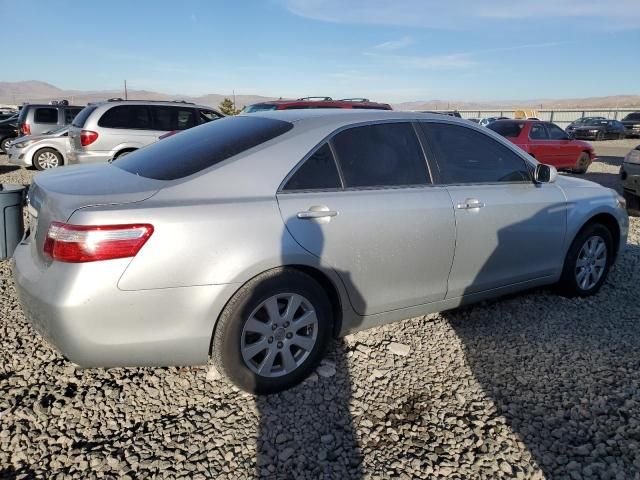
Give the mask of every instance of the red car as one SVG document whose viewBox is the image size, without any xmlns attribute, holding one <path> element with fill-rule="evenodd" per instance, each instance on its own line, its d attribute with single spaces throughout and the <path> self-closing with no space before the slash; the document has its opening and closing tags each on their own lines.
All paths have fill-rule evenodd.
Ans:
<svg viewBox="0 0 640 480">
<path fill-rule="evenodd" d="M 261 111 L 299 109 L 322 108 L 362 109 L 391 110 L 391 105 L 384 103 L 373 102 L 365 98 L 352 98 L 348 99 L 334 100 L 330 97 L 307 97 L 294 100 L 279 100 L 259 103 L 246 106 L 241 113 L 252 113 Z"/>
<path fill-rule="evenodd" d="M 499 120 L 488 125 L 487 128 L 491 129 L 503 136 L 521 148 L 542 163 L 552 165 L 559 169 L 572 171 L 576 173 L 585 173 L 591 163 L 595 158 L 595 152 L 590 143 L 569 138 L 565 131 L 555 124 L 548 122 L 528 120 Z"/>
</svg>

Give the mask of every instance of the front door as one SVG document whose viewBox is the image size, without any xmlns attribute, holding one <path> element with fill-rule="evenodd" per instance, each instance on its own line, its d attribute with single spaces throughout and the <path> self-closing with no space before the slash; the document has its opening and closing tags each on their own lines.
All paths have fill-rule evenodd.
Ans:
<svg viewBox="0 0 640 480">
<path fill-rule="evenodd" d="M 566 203 L 561 190 L 553 184 L 535 184 L 530 177 L 530 171 L 524 159 L 510 148 L 485 134 L 473 129 L 457 125 L 427 124 L 423 126 L 429 148 L 434 151 L 438 169 L 437 182 L 447 187 L 453 203 L 456 222 L 456 248 L 448 285 L 447 298 L 453 298 L 553 275 L 562 264 L 562 245 L 565 233 Z"/>
<path fill-rule="evenodd" d="M 277 197 L 285 227 L 295 240 L 321 263 L 334 269 L 343 281 L 353 308 L 359 315 L 369 315 L 444 299 L 455 246 L 454 214 L 447 189 L 432 186 L 425 159 L 411 123 L 386 123 L 354 127 L 336 134 L 329 144 L 321 145 L 289 179 Z"/>
</svg>

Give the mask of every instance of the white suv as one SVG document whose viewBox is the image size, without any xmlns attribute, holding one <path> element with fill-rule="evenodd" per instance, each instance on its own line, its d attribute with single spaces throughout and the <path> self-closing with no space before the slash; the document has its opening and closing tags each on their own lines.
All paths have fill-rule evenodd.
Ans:
<svg viewBox="0 0 640 480">
<path fill-rule="evenodd" d="M 116 99 L 88 105 L 75 117 L 69 130 L 70 150 L 68 156 L 68 163 L 86 163 L 107 162 L 157 141 L 164 133 L 183 130 L 224 117 L 221 113 L 211 108 L 181 101 L 144 101 Z"/>
</svg>

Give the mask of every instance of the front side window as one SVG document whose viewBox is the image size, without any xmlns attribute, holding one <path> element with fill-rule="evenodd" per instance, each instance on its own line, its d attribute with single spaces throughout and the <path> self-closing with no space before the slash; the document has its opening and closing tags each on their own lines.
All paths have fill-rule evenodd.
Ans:
<svg viewBox="0 0 640 480">
<path fill-rule="evenodd" d="M 34 116 L 34 120 L 36 123 L 51 124 L 56 124 L 58 121 L 58 110 L 54 108 L 36 108 Z"/>
<path fill-rule="evenodd" d="M 548 123 L 546 126 L 548 131 L 549 137 L 550 139 L 555 140 L 563 140 L 568 139 L 566 132 L 556 125 L 554 124 Z"/>
<path fill-rule="evenodd" d="M 325 143 L 299 167 L 287 182 L 284 188 L 285 191 L 296 190 L 302 190 L 337 189 L 341 188 L 341 183 L 335 161 L 329 145 Z"/>
<path fill-rule="evenodd" d="M 386 123 L 351 128 L 336 134 L 332 141 L 335 149 L 338 161 L 342 170 L 346 188 L 355 187 L 376 187 L 419 185 L 430 183 L 425 159 L 413 127 L 410 123 Z"/>
<path fill-rule="evenodd" d="M 472 129 L 456 125 L 429 123 L 423 123 L 422 127 L 430 147 L 436 155 L 441 184 L 486 183 L 515 182 L 531 181 L 526 162 L 514 152 L 494 139 L 485 134 Z"/>
<path fill-rule="evenodd" d="M 543 124 L 532 124 L 529 134 L 529 138 L 532 140 L 548 140 L 548 134 Z"/>
<path fill-rule="evenodd" d="M 152 129 L 152 125 L 149 110 L 146 105 L 121 105 L 113 107 L 103 114 L 98 123 L 99 126 L 109 128 L 136 129 L 141 129 L 148 130 Z"/>
</svg>

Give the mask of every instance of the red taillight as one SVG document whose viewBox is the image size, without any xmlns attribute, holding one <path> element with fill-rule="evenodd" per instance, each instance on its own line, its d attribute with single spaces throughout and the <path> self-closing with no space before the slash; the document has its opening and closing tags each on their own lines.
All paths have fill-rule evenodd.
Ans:
<svg viewBox="0 0 640 480">
<path fill-rule="evenodd" d="M 148 224 L 105 225 L 101 226 L 75 225 L 52 222 L 48 230 L 43 252 L 54 260 L 65 262 L 77 263 L 131 257 L 135 256 L 146 242 L 153 232 L 153 226 Z"/>
<path fill-rule="evenodd" d="M 24 123 L 21 127 L 21 134 L 24 135 L 31 135 L 31 129 L 29 124 L 28 123 Z"/>
<path fill-rule="evenodd" d="M 180 130 L 173 130 L 159 136 L 159 140 L 172 136 L 180 132 L 178 131 Z"/>
<path fill-rule="evenodd" d="M 91 144 L 96 141 L 98 137 L 98 133 L 93 131 L 85 130 L 81 130 L 80 137 L 81 145 L 83 146 L 87 146 Z"/>
</svg>

